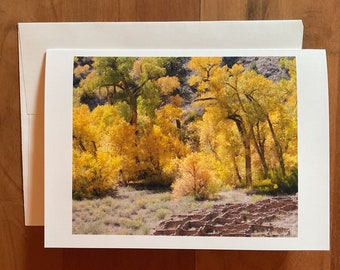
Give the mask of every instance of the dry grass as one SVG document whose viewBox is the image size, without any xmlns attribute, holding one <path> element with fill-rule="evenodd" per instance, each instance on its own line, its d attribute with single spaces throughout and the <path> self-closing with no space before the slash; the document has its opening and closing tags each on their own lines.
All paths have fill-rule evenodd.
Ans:
<svg viewBox="0 0 340 270">
<path fill-rule="evenodd" d="M 248 196 L 243 191 L 229 191 L 221 193 L 218 199 L 214 200 L 198 201 L 191 197 L 184 197 L 177 199 L 173 199 L 170 191 L 162 192 L 158 192 L 146 190 L 136 190 L 127 186 L 126 188 L 120 188 L 115 198 L 109 197 L 93 200 L 73 201 L 73 234 L 101 234 L 132 235 L 148 235 L 153 233 L 153 229 L 163 220 L 169 219 L 172 215 L 185 214 L 191 211 L 202 209 L 203 210 L 211 208 L 216 204 L 229 203 L 254 202 L 262 199 L 265 197 L 258 198 L 258 195 Z"/>
</svg>

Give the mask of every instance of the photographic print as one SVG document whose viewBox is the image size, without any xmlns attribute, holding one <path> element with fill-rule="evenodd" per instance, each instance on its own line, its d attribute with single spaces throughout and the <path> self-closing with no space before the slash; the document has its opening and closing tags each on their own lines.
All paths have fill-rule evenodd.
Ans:
<svg viewBox="0 0 340 270">
<path fill-rule="evenodd" d="M 77 55 L 73 62 L 72 159 L 72 235 L 137 235 L 160 236 L 275 237 L 293 238 L 298 237 L 298 122 L 296 57 L 292 56 L 229 56 L 167 57 L 85 56 Z"/>
</svg>

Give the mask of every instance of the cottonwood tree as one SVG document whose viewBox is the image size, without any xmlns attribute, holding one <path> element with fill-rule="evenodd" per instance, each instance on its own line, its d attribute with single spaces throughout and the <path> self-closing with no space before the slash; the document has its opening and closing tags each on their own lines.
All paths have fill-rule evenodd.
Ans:
<svg viewBox="0 0 340 270">
<path fill-rule="evenodd" d="M 227 120 L 232 121 L 237 129 L 239 137 L 243 150 L 245 186 L 251 187 L 253 183 L 253 167 L 257 159 L 262 167 L 261 178 L 266 179 L 269 175 L 269 171 L 276 165 L 269 166 L 268 159 L 272 158 L 273 151 L 280 167 L 280 177 L 284 178 L 286 175 L 285 154 L 290 151 L 292 160 L 296 155 L 296 102 L 296 93 L 295 64 L 290 62 L 284 62 L 289 68 L 291 76 L 290 80 L 284 79 L 275 83 L 253 70 L 245 70 L 241 64 L 237 63 L 230 68 L 222 64 L 222 58 L 197 57 L 191 60 L 188 65 L 194 72 L 189 83 L 197 89 L 198 97 L 196 101 L 203 103 L 207 111 L 214 106 L 217 119 L 221 122 Z M 216 152 L 213 141 L 201 139 L 201 143 L 210 145 L 211 151 Z M 236 176 L 241 179 L 240 170 L 234 158 Z M 229 136 L 229 140 L 234 137 L 232 132 L 225 130 Z M 230 151 L 229 154 L 235 156 L 239 151 Z M 217 124 L 216 122 L 209 132 L 216 130 Z M 202 132 L 206 133 L 208 129 L 203 128 Z M 218 132 L 209 137 L 214 138 Z M 256 158 L 252 152 L 258 153 Z M 222 114 L 222 118 L 218 114 Z"/>
<path fill-rule="evenodd" d="M 95 57 L 91 68 L 76 68 L 75 73 L 82 78 L 78 88 L 74 89 L 75 104 L 74 113 L 74 138 L 77 142 L 74 146 L 74 151 L 80 150 L 95 157 L 100 148 L 103 136 L 108 138 L 106 146 L 107 151 L 113 156 L 119 158 L 120 162 L 117 166 L 118 170 L 114 175 L 120 183 L 127 184 L 131 182 L 150 181 L 161 183 L 166 181 L 168 186 L 171 179 L 167 182 L 165 178 L 171 178 L 172 167 L 172 159 L 179 158 L 186 153 L 188 149 L 179 138 L 178 124 L 178 120 L 182 111 L 179 107 L 181 103 L 181 98 L 172 94 L 179 85 L 179 79 L 175 76 L 169 76 L 177 73 L 171 67 L 170 63 L 177 63 L 175 58 L 145 57 Z M 102 108 L 110 108 L 115 111 L 115 115 L 106 113 L 107 124 L 100 121 L 95 121 L 89 117 L 82 117 L 78 112 L 78 108 L 86 108 L 92 118 Z M 99 99 L 97 106 L 93 108 L 84 104 L 84 96 Z M 87 71 L 81 77 L 78 73 L 83 70 Z M 91 134 L 87 131 L 88 127 L 92 127 Z M 106 125 L 106 129 L 101 128 Z M 89 169 L 92 164 L 88 164 Z"/>
<path fill-rule="evenodd" d="M 129 119 L 130 124 L 136 126 L 138 121 L 138 103 L 143 102 L 144 106 L 148 108 L 151 113 L 160 103 L 160 95 L 169 93 L 179 86 L 178 78 L 174 76 L 167 76 L 164 64 L 164 59 L 157 57 L 95 57 L 92 72 L 87 75 L 85 79 L 80 82 L 80 87 L 74 90 L 81 93 L 77 96 L 83 95 L 96 96 L 104 102 L 109 104 L 113 104 L 118 102 L 122 102 L 128 105 L 130 110 L 129 115 L 126 115 Z"/>
</svg>

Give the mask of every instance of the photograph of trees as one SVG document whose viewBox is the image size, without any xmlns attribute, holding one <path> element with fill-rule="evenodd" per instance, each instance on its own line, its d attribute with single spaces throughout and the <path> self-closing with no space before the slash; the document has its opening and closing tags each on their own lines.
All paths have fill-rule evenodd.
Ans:
<svg viewBox="0 0 340 270">
<path fill-rule="evenodd" d="M 74 57 L 73 92 L 73 172 L 72 186 L 73 206 L 72 222 L 74 234 L 114 234 L 163 235 L 297 237 L 298 179 L 297 109 L 296 57 L 80 57 Z"/>
</svg>

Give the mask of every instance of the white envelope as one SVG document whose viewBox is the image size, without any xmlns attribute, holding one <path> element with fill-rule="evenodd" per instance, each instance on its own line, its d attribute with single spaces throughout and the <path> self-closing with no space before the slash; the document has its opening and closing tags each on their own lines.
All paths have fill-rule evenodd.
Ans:
<svg viewBox="0 0 340 270">
<path fill-rule="evenodd" d="M 38 225 L 44 225 L 44 135 L 44 83 L 45 53 L 47 49 L 57 48 L 80 49 L 302 49 L 303 26 L 301 21 L 217 21 L 215 22 L 129 22 L 109 23 L 19 23 L 19 58 L 20 80 L 21 117 L 22 133 L 22 157 L 25 217 L 25 224 L 31 226 Z"/>
</svg>

